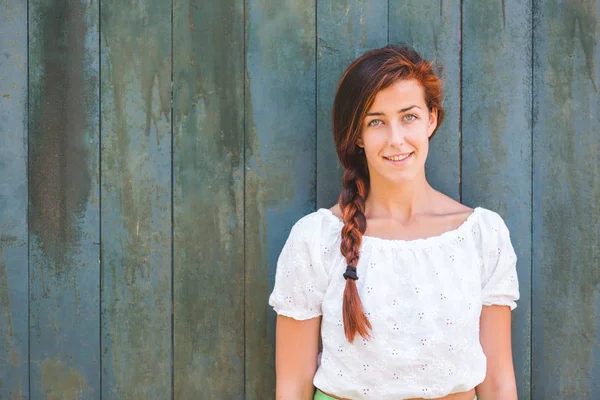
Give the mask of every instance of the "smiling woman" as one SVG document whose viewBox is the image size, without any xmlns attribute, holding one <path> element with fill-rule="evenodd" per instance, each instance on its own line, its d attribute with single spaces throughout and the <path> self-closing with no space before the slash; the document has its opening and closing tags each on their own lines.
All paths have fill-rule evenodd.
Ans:
<svg viewBox="0 0 600 400">
<path fill-rule="evenodd" d="M 416 79 L 399 80 L 378 93 L 364 120 L 362 135 L 357 141 L 357 145 L 366 152 L 367 163 L 370 171 L 370 180 L 388 179 L 398 183 L 410 181 L 418 172 L 423 171 L 428 152 L 428 141 L 437 126 L 437 110 L 429 111 L 428 106 L 425 102 L 424 91 Z"/>
<path fill-rule="evenodd" d="M 519 296 L 515 255 L 507 228 L 499 214 L 481 207 L 469 208 L 432 188 L 426 180 L 425 167 L 430 140 L 444 119 L 441 83 L 429 63 L 410 47 L 387 46 L 367 53 L 351 64 L 338 86 L 333 109 L 333 130 L 337 153 L 344 169 L 342 189 L 337 206 L 307 215 L 295 224 L 278 260 L 275 286 L 269 301 L 277 313 L 276 365 L 277 399 L 437 399 L 472 400 L 476 394 L 486 399 L 513 400 L 517 398 L 511 351 L 510 314 Z"/>
</svg>

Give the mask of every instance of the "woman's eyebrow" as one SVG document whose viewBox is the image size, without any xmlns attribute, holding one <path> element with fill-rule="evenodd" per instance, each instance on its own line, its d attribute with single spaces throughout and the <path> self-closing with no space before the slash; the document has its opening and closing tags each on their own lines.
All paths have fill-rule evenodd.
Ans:
<svg viewBox="0 0 600 400">
<path fill-rule="evenodd" d="M 402 113 L 414 108 L 422 109 L 420 107 L 416 105 L 412 105 L 412 106 L 407 107 L 399 110 L 398 113 Z M 366 116 L 382 116 L 385 114 L 381 112 L 370 112 L 372 113 L 367 113 Z"/>
</svg>

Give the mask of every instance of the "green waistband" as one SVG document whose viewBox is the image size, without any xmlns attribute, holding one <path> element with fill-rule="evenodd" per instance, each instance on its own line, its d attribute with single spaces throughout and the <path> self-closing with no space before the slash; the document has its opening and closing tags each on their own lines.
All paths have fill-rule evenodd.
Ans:
<svg viewBox="0 0 600 400">
<path fill-rule="evenodd" d="M 325 394 L 318 389 L 317 389 L 313 398 L 313 400 L 335 400 L 334 398 Z M 475 396 L 474 400 L 477 400 L 477 397 Z"/>
<path fill-rule="evenodd" d="M 317 389 L 314 396 L 313 400 L 335 400 L 335 399 L 325 394 L 321 391 L 318 389 Z"/>
</svg>

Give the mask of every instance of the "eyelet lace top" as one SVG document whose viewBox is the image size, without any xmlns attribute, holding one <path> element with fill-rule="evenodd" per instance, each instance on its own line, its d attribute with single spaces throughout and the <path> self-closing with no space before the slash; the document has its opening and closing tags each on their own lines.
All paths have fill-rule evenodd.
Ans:
<svg viewBox="0 0 600 400">
<path fill-rule="evenodd" d="M 275 283 L 269 302 L 278 314 L 301 320 L 322 316 L 321 327 L 322 351 L 319 355 L 319 365 L 313 381 L 316 387 L 335 396 L 353 399 L 393 400 L 417 397 L 434 398 L 470 390 L 483 381 L 486 373 L 486 359 L 479 341 L 479 318 L 483 305 L 504 305 L 514 309 L 519 295 L 515 255 L 505 223 L 497 213 L 477 207 L 466 221 L 456 229 L 431 238 L 403 241 L 364 236 L 357 271 L 359 279 L 356 283 L 364 310 L 372 326 L 372 339 L 364 340 L 358 334 L 351 344 L 345 338 L 342 317 L 342 297 L 345 285 L 343 274 L 346 269 L 346 262 L 340 251 L 342 221 L 325 208 L 301 218 L 293 227 L 278 260 Z"/>
</svg>

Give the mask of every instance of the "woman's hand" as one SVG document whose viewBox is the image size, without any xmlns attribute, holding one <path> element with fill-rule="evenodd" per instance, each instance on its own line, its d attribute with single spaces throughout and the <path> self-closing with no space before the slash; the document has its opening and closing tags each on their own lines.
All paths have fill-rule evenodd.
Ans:
<svg viewBox="0 0 600 400">
<path fill-rule="evenodd" d="M 321 317 L 301 321 L 278 314 L 276 326 L 276 400 L 312 400 L 314 391 L 313 380 L 317 367 Z"/>
</svg>

